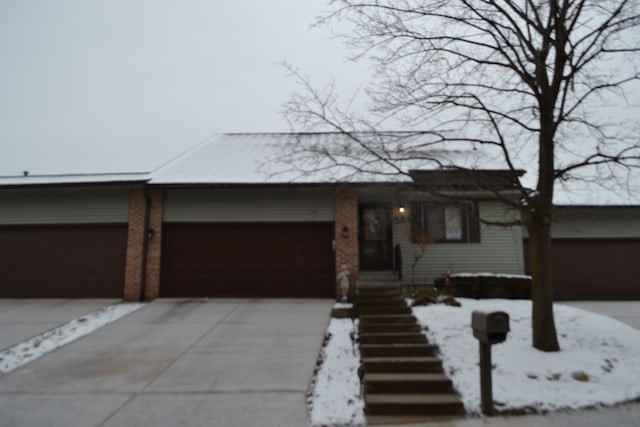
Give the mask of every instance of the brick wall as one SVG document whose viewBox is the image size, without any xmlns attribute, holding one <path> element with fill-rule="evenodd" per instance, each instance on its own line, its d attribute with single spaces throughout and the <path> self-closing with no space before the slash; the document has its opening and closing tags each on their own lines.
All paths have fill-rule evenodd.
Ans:
<svg viewBox="0 0 640 427">
<path fill-rule="evenodd" d="M 147 264 L 145 300 L 149 301 L 155 299 L 159 296 L 161 271 L 162 236 L 163 208 L 163 190 L 148 190 L 148 195 L 151 201 L 149 223 L 149 227 L 153 232 L 153 236 L 148 243 Z"/>
<path fill-rule="evenodd" d="M 134 187 L 131 191 L 130 200 L 125 275 L 124 294 L 122 298 L 126 301 L 138 301 L 140 297 L 141 286 L 143 271 L 142 271 L 145 246 L 147 244 L 145 282 L 145 300 L 149 301 L 158 297 L 159 291 L 161 259 L 163 196 L 162 190 L 146 190 L 150 202 L 149 221 L 149 228 L 153 233 L 152 237 L 145 236 L 145 213 L 146 209 L 145 190 L 141 187 Z"/>
<path fill-rule="evenodd" d="M 142 187 L 135 187 L 131 189 L 129 211 L 128 233 L 127 244 L 125 274 L 124 294 L 123 298 L 125 302 L 139 301 L 142 270 L 142 262 L 144 246 L 144 239 L 145 203 L 144 193 Z"/>
<path fill-rule="evenodd" d="M 359 269 L 358 236 L 358 198 L 355 191 L 352 187 L 345 186 L 337 188 L 335 196 L 335 238 L 336 276 L 342 264 L 346 264 L 349 267 L 351 287 L 357 276 Z M 349 238 L 343 238 L 343 230 L 345 226 L 349 228 Z M 340 289 L 336 280 L 336 298 L 340 297 Z"/>
</svg>

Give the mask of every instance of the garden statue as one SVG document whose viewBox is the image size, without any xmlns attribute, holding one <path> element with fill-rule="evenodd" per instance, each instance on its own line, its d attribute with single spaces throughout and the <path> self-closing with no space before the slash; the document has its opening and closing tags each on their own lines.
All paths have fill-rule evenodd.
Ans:
<svg viewBox="0 0 640 427">
<path fill-rule="evenodd" d="M 349 278 L 350 274 L 348 268 L 346 264 L 342 264 L 338 273 L 337 278 L 339 285 L 341 293 L 341 300 L 343 303 L 347 302 L 349 293 Z"/>
</svg>

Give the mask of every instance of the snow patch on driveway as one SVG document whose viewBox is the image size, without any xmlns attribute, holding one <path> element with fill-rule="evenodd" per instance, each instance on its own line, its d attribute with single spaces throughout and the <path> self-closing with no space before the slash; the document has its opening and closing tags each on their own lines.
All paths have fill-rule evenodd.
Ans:
<svg viewBox="0 0 640 427">
<path fill-rule="evenodd" d="M 124 316 L 137 310 L 146 304 L 140 303 L 121 303 L 108 306 L 71 321 L 59 327 L 8 348 L 0 352 L 0 374 L 5 374 L 81 337 L 86 335 Z"/>
</svg>

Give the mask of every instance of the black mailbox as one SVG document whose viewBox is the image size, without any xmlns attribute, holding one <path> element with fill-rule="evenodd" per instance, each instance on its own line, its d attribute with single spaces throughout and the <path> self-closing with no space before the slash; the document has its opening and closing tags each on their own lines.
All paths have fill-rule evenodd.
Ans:
<svg viewBox="0 0 640 427">
<path fill-rule="evenodd" d="M 472 311 L 472 326 L 474 337 L 483 342 L 493 344 L 504 342 L 509 331 L 509 316 L 507 313 L 500 311 L 489 312 L 477 311 Z"/>
<path fill-rule="evenodd" d="M 507 313 L 500 311 L 489 312 L 479 311 L 473 311 L 471 322 L 474 337 L 479 340 L 480 360 L 480 365 L 481 399 L 482 411 L 486 414 L 492 414 L 494 411 L 493 405 L 491 372 L 492 368 L 491 357 L 491 345 L 504 342 L 509 331 L 509 317 Z"/>
</svg>

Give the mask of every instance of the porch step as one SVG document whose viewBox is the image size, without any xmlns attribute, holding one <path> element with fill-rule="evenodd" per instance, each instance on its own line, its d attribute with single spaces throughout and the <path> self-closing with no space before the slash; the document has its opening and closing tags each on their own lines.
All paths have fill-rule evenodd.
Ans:
<svg viewBox="0 0 640 427">
<path fill-rule="evenodd" d="M 394 343 L 392 344 L 361 344 L 360 349 L 361 357 L 417 357 L 434 356 L 436 347 L 430 344 L 418 343 Z"/>
<path fill-rule="evenodd" d="M 362 289 L 375 291 L 376 290 L 392 290 L 401 289 L 401 285 L 399 281 L 395 280 L 364 280 L 360 278 L 357 281 L 357 289 L 362 290 Z"/>
<path fill-rule="evenodd" d="M 376 299 L 385 301 L 390 298 L 400 299 L 404 299 L 402 296 L 402 290 L 400 287 L 396 288 L 382 287 L 359 287 L 356 291 L 356 297 L 359 301 L 366 299 Z"/>
<path fill-rule="evenodd" d="M 405 302 L 404 297 L 398 292 L 390 293 L 392 292 L 386 292 L 381 294 L 373 293 L 359 293 L 357 296 L 357 300 L 358 304 L 372 303 L 376 303 L 380 304 L 393 301 L 401 302 Z"/>
<path fill-rule="evenodd" d="M 397 393 L 401 394 L 410 393 L 451 393 L 453 389 L 451 380 L 445 375 L 441 373 L 369 373 L 364 378 L 364 390 L 366 394 L 375 393 L 387 394 L 390 393 Z"/>
<path fill-rule="evenodd" d="M 386 315 L 368 315 L 360 316 L 360 325 L 381 324 L 413 324 L 417 322 L 417 319 L 412 314 L 408 315 Z"/>
<path fill-rule="evenodd" d="M 442 363 L 439 358 L 431 356 L 407 357 L 399 357 L 370 357 L 362 358 L 362 365 L 365 372 L 365 376 L 371 373 L 442 373 Z"/>
<path fill-rule="evenodd" d="M 356 303 L 355 309 L 358 316 L 367 315 L 382 315 L 386 314 L 403 315 L 407 315 L 411 313 L 411 309 L 407 306 L 395 305 L 388 307 L 384 305 L 369 305 L 361 306 Z"/>
<path fill-rule="evenodd" d="M 415 414 L 443 415 L 458 414 L 462 415 L 465 412 L 462 404 L 455 394 L 445 393 L 443 394 L 372 394 L 367 397 L 367 403 L 366 410 L 368 414 L 396 414 L 400 415 Z"/>
<path fill-rule="evenodd" d="M 359 335 L 361 362 L 364 374 L 363 378 L 365 409 L 369 423 L 375 418 L 383 420 L 405 417 L 427 417 L 432 420 L 437 417 L 463 414 L 463 406 L 454 391 L 450 379 L 443 373 L 442 362 L 435 354 L 435 347 L 429 344 L 427 339 L 402 294 L 400 283 L 390 273 L 384 276 L 367 274 L 360 274 L 356 288 L 354 309 L 359 318 Z"/>
<path fill-rule="evenodd" d="M 403 315 L 410 314 L 411 310 L 407 306 L 405 300 L 395 299 L 389 299 L 391 300 L 383 301 L 376 300 L 364 301 L 358 300 L 355 306 L 356 310 L 365 309 L 380 310 L 384 310 L 392 314 L 397 314 L 394 312 L 401 310 Z M 406 312 L 407 308 L 410 311 Z"/>
<path fill-rule="evenodd" d="M 358 275 L 358 279 L 364 281 L 392 281 L 397 282 L 398 278 L 396 274 L 390 271 L 361 270 Z"/>
<path fill-rule="evenodd" d="M 420 333 L 421 329 L 419 325 L 415 323 L 411 324 L 407 323 L 390 323 L 386 324 L 382 323 L 375 323 L 371 324 L 360 324 L 360 329 L 361 333 L 383 333 L 387 332 L 394 333 Z"/>
<path fill-rule="evenodd" d="M 356 284 L 356 294 L 372 293 L 370 294 L 389 292 L 397 293 L 401 294 L 402 288 L 400 281 L 393 275 L 389 273 L 372 273 L 360 272 Z"/>
<path fill-rule="evenodd" d="M 374 307 L 376 306 L 388 308 L 395 307 L 407 307 L 406 302 L 403 298 L 395 297 L 385 297 L 381 298 L 375 297 L 359 297 L 356 302 L 356 305 L 360 307 Z"/>
<path fill-rule="evenodd" d="M 424 334 L 412 332 L 364 332 L 360 332 L 360 344 L 397 344 L 401 343 L 422 344 L 426 344 L 427 340 Z"/>
</svg>

